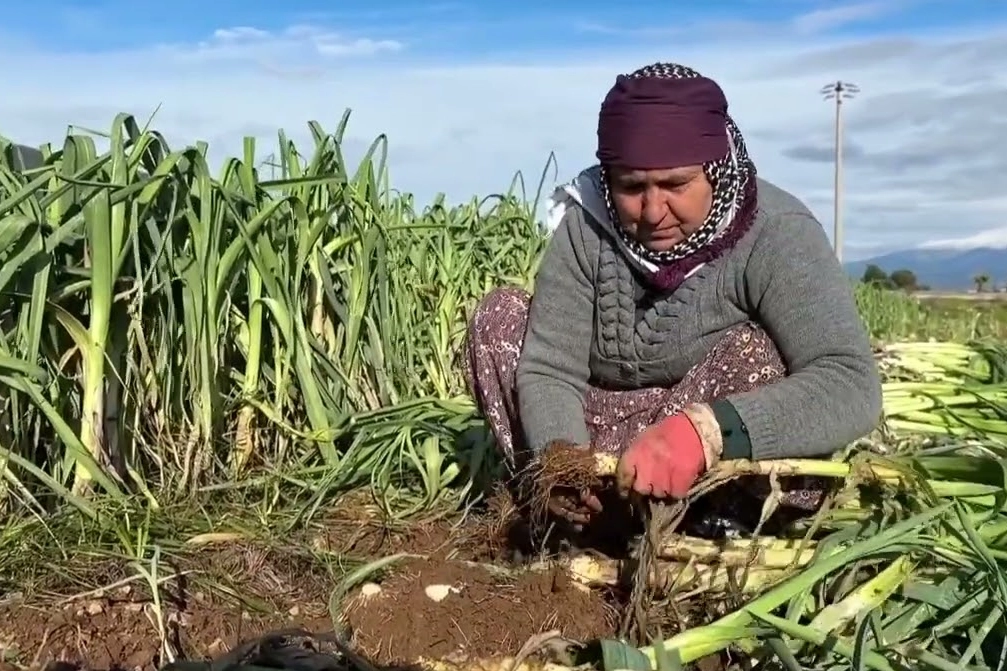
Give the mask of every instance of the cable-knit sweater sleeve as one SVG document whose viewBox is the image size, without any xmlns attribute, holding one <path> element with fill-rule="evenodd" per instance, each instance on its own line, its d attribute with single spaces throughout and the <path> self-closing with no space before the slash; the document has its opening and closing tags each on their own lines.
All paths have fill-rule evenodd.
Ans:
<svg viewBox="0 0 1007 671">
<path fill-rule="evenodd" d="M 870 432 L 878 424 L 883 406 L 880 377 L 867 334 L 857 310 L 850 281 L 834 253 L 821 225 L 808 212 L 790 212 L 774 216 L 765 226 L 756 241 L 744 272 L 747 298 L 787 364 L 789 376 L 771 385 L 728 397 L 747 429 L 754 459 L 813 457 L 828 455 Z"/>
<path fill-rule="evenodd" d="M 551 238 L 537 273 L 525 339 L 516 374 L 516 387 L 520 420 L 529 448 L 537 453 L 553 440 L 566 440 L 578 445 L 588 443 L 589 436 L 584 416 L 583 402 L 590 373 L 589 355 L 594 319 L 594 298 L 593 277 L 584 238 L 588 231 L 580 207 L 572 207 L 567 212 Z"/>
</svg>

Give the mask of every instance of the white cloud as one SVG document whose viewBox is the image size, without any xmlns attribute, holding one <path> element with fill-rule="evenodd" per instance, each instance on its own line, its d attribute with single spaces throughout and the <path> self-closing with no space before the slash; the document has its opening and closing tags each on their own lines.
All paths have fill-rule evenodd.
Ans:
<svg viewBox="0 0 1007 671">
<path fill-rule="evenodd" d="M 240 26 L 215 30 L 211 38 L 193 45 L 181 44 L 161 45 L 158 50 L 170 58 L 189 61 L 218 60 L 255 60 L 259 61 L 296 58 L 353 57 L 368 57 L 384 52 L 399 52 L 405 45 L 395 40 L 376 40 L 360 37 L 351 37 L 329 30 L 310 25 L 292 25 L 281 31 L 273 33 L 256 27 Z"/>
<path fill-rule="evenodd" d="M 1007 248 L 1007 227 L 986 230 L 972 235 L 959 238 L 951 238 L 937 239 L 921 243 L 917 248 L 924 249 L 948 249 L 965 250 L 977 248 L 996 248 L 1000 249 Z"/>
<path fill-rule="evenodd" d="M 521 64 L 425 65 L 410 55 L 408 42 L 350 34 L 304 25 L 273 32 L 250 26 L 222 29 L 204 41 L 101 54 L 66 54 L 0 39 L 0 55 L 7 63 L 31 63 L 31 67 L 7 69 L 0 105 L 0 133 L 23 143 L 60 142 L 68 124 L 105 129 L 118 111 L 129 111 L 144 119 L 160 104 L 154 124 L 175 147 L 201 138 L 210 142 L 214 158 L 240 153 L 242 136 L 256 136 L 261 156 L 271 153 L 279 127 L 307 150 L 311 143 L 305 122 L 315 119 L 332 131 L 346 107 L 352 108 L 346 153 L 358 157 L 380 132 L 389 135 L 392 185 L 426 201 L 442 190 L 455 200 L 507 189 L 516 170 L 522 170 L 531 196 L 551 151 L 556 153 L 558 172 L 547 175 L 549 182 L 568 178 L 592 161 L 597 106 L 617 74 L 669 56 L 666 45 L 618 50 L 598 47 L 592 54 L 523 54 Z M 983 33 L 838 42 L 803 40 L 792 32 L 788 40 L 736 36 L 677 44 L 672 57 L 715 77 L 725 89 L 761 174 L 807 201 L 831 233 L 832 169 L 832 107 L 818 96 L 820 86 L 839 77 L 857 83 L 863 92 L 847 108 L 846 230 L 847 258 L 971 235 L 1007 225 L 1007 154 L 1000 149 L 1007 125 L 1001 112 L 1007 104 L 1007 31 L 990 27 Z"/>
<path fill-rule="evenodd" d="M 218 29 L 213 32 L 213 38 L 221 42 L 235 42 L 247 40 L 260 40 L 268 38 L 270 35 L 268 31 L 246 26 L 239 26 L 231 28 Z"/>
<path fill-rule="evenodd" d="M 795 31 L 803 35 L 808 35 L 823 32 L 868 19 L 872 19 L 890 13 L 896 9 L 897 3 L 888 0 L 873 2 L 862 2 L 814 10 L 798 16 L 793 20 L 791 24 Z"/>
</svg>

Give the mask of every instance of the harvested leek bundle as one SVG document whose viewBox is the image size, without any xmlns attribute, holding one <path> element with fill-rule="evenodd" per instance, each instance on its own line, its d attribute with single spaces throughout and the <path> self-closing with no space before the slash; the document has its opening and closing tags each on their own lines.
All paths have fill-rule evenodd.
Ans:
<svg viewBox="0 0 1007 671">
<path fill-rule="evenodd" d="M 937 436 L 1007 438 L 1007 385 L 969 386 L 946 382 L 901 382 L 885 384 L 884 404 L 885 420 L 887 427 L 898 434 L 911 434 Z"/>
<path fill-rule="evenodd" d="M 879 365 L 885 378 L 883 386 L 885 425 L 896 434 L 911 435 L 1007 438 L 1007 350 L 999 345 L 967 344 L 944 342 L 915 342 L 887 344 L 878 355 Z"/>
<path fill-rule="evenodd" d="M 721 461 L 703 477 L 724 481 L 747 475 L 782 476 L 807 476 L 841 478 L 853 476 L 880 481 L 897 482 L 904 479 L 909 473 L 902 469 L 871 459 L 866 455 L 850 462 L 808 459 L 790 459 L 759 461 L 740 460 Z M 619 459 L 610 453 L 594 453 L 594 475 L 599 478 L 615 477 Z"/>
<path fill-rule="evenodd" d="M 649 586 L 659 595 L 665 597 L 674 597 L 678 600 L 700 593 L 709 594 L 736 594 L 755 595 L 780 582 L 801 565 L 799 556 L 790 571 L 786 566 L 751 566 L 740 563 L 713 563 L 694 561 L 661 560 L 654 565 L 647 578 Z M 632 563 L 582 555 L 561 562 L 573 580 L 582 585 L 596 588 L 624 584 L 635 577 Z M 803 564 L 811 559 L 807 555 Z M 535 569 L 545 568 L 536 564 Z"/>
<path fill-rule="evenodd" d="M 982 384 L 996 383 L 1004 379 L 1007 372 L 1005 368 L 1007 353 L 998 346 L 949 342 L 899 342 L 884 345 L 876 355 L 881 372 L 887 381 L 956 382 L 972 382 Z"/>
<path fill-rule="evenodd" d="M 890 491 L 877 499 L 893 506 L 887 513 L 865 506 L 860 517 L 832 516 L 829 526 L 835 531 L 817 542 L 814 556 L 796 572 L 758 595 L 743 607 L 707 625 L 684 631 L 663 642 L 685 663 L 733 646 L 760 660 L 775 657 L 792 669 L 820 665 L 823 653 L 835 664 L 886 671 L 902 668 L 956 668 L 993 668 L 999 666 L 990 656 L 999 655 L 1003 637 L 1001 629 L 1007 592 L 1003 577 L 1007 569 L 1007 449 L 988 447 L 981 457 L 964 451 L 890 458 L 861 464 L 860 473 L 883 463 L 885 477 L 895 470 L 902 476 L 874 478 L 875 483 Z M 642 649 L 654 667 L 658 652 L 653 648 Z"/>
<path fill-rule="evenodd" d="M 781 569 L 805 565 L 812 559 L 817 547 L 817 542 L 800 539 L 779 539 L 770 537 L 754 539 L 726 539 L 722 541 L 714 541 L 674 534 L 664 540 L 657 550 L 657 556 L 663 560 L 732 566 L 755 566 Z"/>
</svg>

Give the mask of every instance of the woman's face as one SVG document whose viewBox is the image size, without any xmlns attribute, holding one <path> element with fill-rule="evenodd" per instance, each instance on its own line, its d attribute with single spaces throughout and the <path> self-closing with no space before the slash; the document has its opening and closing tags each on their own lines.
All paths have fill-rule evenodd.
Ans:
<svg viewBox="0 0 1007 671">
<path fill-rule="evenodd" d="M 614 168 L 608 171 L 610 182 L 609 186 L 613 203 L 621 223 L 634 239 L 650 250 L 657 252 L 669 251 L 702 226 L 712 206 L 712 187 L 700 165 L 661 170 L 633 170 Z"/>
</svg>

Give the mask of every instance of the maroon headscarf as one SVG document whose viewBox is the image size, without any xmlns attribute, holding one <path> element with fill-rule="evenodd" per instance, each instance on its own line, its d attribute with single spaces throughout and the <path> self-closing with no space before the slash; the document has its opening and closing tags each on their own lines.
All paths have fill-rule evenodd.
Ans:
<svg viewBox="0 0 1007 671">
<path fill-rule="evenodd" d="M 728 104 L 721 88 L 715 82 L 684 66 L 674 64 L 658 63 L 619 77 L 603 102 L 599 116 L 597 157 L 602 167 L 601 189 L 616 229 L 628 248 L 636 255 L 658 266 L 659 270 L 646 279 L 653 287 L 667 291 L 675 289 L 693 269 L 716 258 L 734 246 L 750 227 L 755 215 L 757 199 L 755 166 L 750 159 L 742 136 L 727 111 Z M 706 221 L 700 228 L 671 250 L 660 252 L 648 250 L 631 236 L 620 223 L 610 196 L 607 170 L 615 166 L 632 169 L 663 169 L 701 164 L 713 188 L 713 202 Z M 724 221 L 733 210 L 732 221 Z"/>
<path fill-rule="evenodd" d="M 597 158 L 605 166 L 635 169 L 664 169 L 701 164 L 724 157 L 730 151 L 726 123 L 727 102 L 722 90 L 713 80 L 703 77 L 674 79 L 652 77 L 636 78 L 620 75 L 602 103 L 599 117 Z"/>
</svg>

